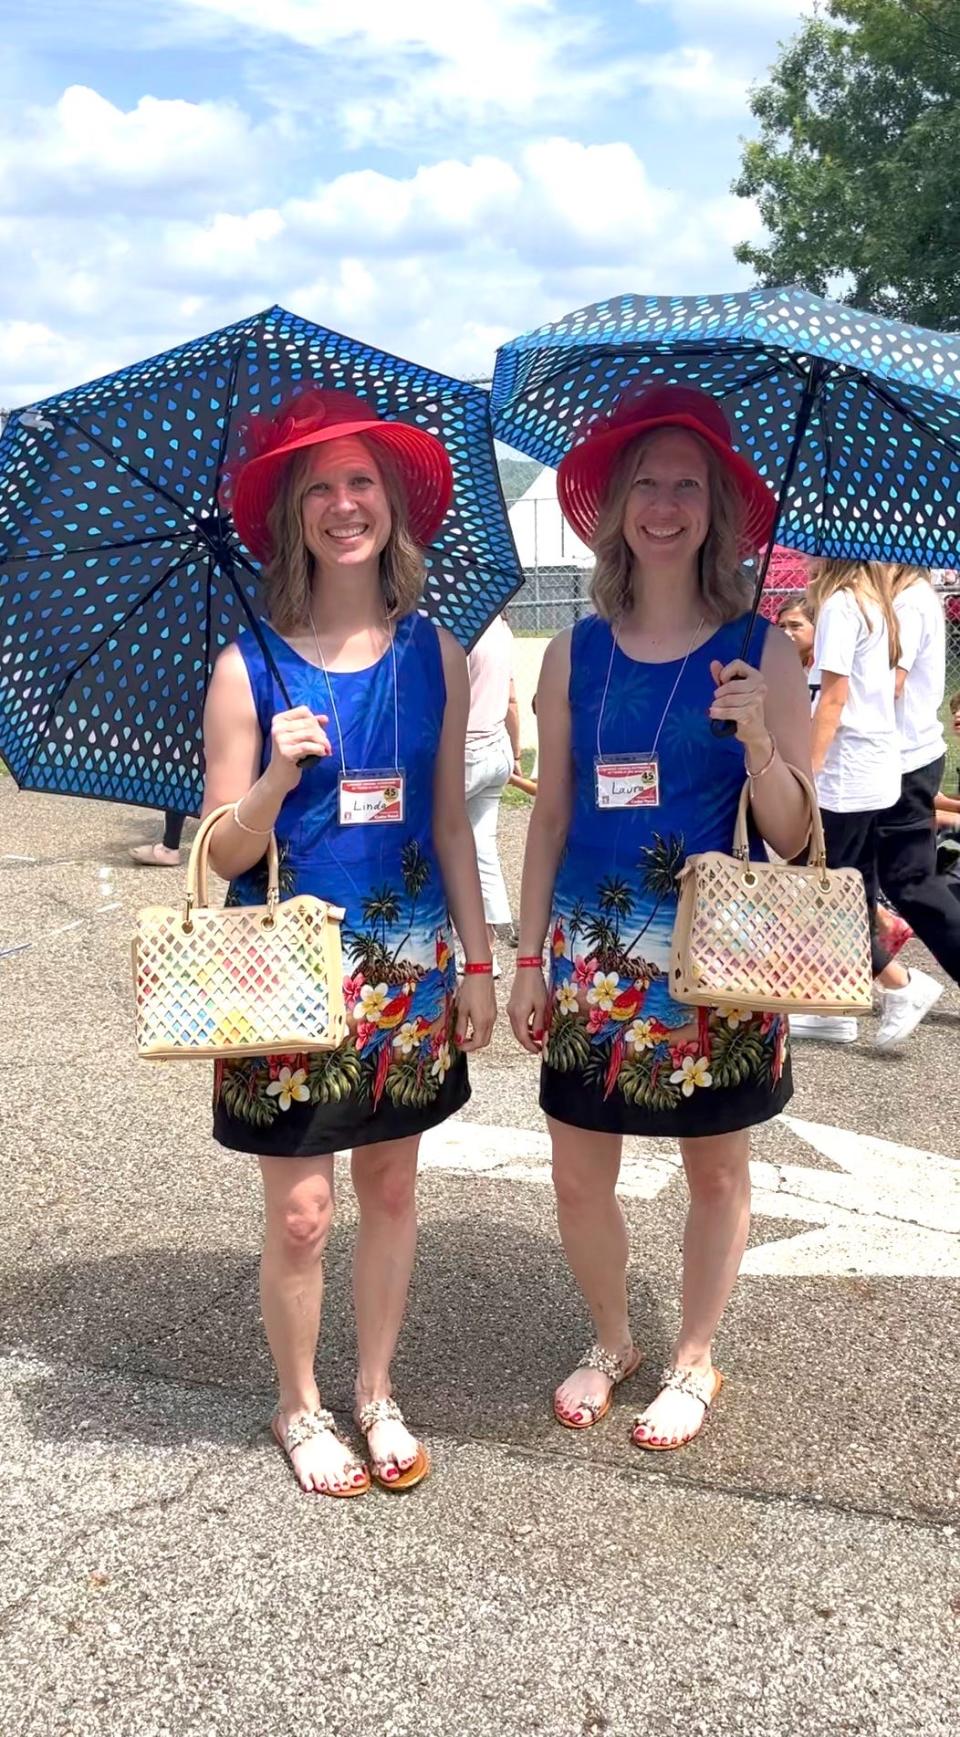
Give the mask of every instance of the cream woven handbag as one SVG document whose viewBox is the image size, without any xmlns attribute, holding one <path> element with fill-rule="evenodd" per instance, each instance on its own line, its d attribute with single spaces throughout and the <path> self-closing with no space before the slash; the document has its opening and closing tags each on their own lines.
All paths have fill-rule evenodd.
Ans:
<svg viewBox="0 0 960 1737">
<path fill-rule="evenodd" d="M 181 908 L 150 907 L 140 912 L 133 947 L 137 1050 L 142 1059 L 160 1060 L 335 1049 L 346 1037 L 340 928 L 344 911 L 308 894 L 279 899 L 279 858 L 274 834 L 269 835 L 267 905 L 210 909 L 207 902 L 207 862 L 213 828 L 231 805 L 212 811 L 199 826 L 190 854 L 185 905 Z"/>
<path fill-rule="evenodd" d="M 715 851 L 690 857 L 680 875 L 681 890 L 673 937 L 670 990 L 678 1002 L 721 1008 L 740 1007 L 754 1011 L 840 1013 L 870 1010 L 872 1003 L 869 919 L 862 876 L 854 869 L 828 869 L 822 823 L 816 796 L 808 780 L 796 768 L 790 767 L 810 798 L 812 861 L 806 866 L 750 860 L 747 829 L 749 781 L 744 784 L 737 815 L 732 856 Z"/>
</svg>

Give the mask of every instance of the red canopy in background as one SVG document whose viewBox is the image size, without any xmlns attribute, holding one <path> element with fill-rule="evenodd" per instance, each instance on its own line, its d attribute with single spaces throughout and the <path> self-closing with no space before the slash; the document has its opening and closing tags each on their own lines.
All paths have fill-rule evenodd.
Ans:
<svg viewBox="0 0 960 1737">
<path fill-rule="evenodd" d="M 761 601 L 761 613 L 771 619 L 784 601 L 783 592 L 805 591 L 811 576 L 807 558 L 799 552 L 776 544 L 773 551 L 767 573 L 763 597 Z"/>
<path fill-rule="evenodd" d="M 760 610 L 765 617 L 772 619 L 785 600 L 784 593 L 805 590 L 810 580 L 810 558 L 792 549 L 775 545 L 767 574 Z M 960 622 L 960 573 L 938 571 L 934 576 L 938 591 L 942 599 L 947 620 L 951 622 Z"/>
</svg>

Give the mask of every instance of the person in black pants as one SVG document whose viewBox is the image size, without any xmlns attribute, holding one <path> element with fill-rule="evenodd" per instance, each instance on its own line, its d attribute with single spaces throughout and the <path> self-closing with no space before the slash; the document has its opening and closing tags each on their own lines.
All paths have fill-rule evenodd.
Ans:
<svg viewBox="0 0 960 1737">
<path fill-rule="evenodd" d="M 942 994 L 942 983 L 927 973 L 893 960 L 877 933 L 877 895 L 881 880 L 879 864 L 881 829 L 900 805 L 906 737 L 896 714 L 896 692 L 903 684 L 900 619 L 894 607 L 892 579 L 900 570 L 877 564 L 821 559 L 816 565 L 809 592 L 816 614 L 815 662 L 821 670 L 822 689 L 813 721 L 812 760 L 824 828 L 828 866 L 854 868 L 863 875 L 870 918 L 872 966 L 880 997 L 881 1015 L 875 1041 L 879 1049 L 889 1049 L 905 1041 Z M 898 898 L 893 902 L 921 934 L 912 906 L 907 912 Z M 929 757 L 925 746 L 919 760 Z"/>
<path fill-rule="evenodd" d="M 165 810 L 163 840 L 130 847 L 129 853 L 132 860 L 141 866 L 178 866 L 180 861 L 180 845 L 186 814 L 173 810 Z"/>
<path fill-rule="evenodd" d="M 900 566 L 892 571 L 891 592 L 900 630 L 896 714 L 901 753 L 902 787 L 899 801 L 879 816 L 877 827 L 877 868 L 882 889 L 948 974 L 960 984 L 960 904 L 946 879 L 937 873 L 935 808 L 945 766 L 945 743 L 940 714 L 945 688 L 945 627 L 942 607 L 925 570 Z"/>
</svg>

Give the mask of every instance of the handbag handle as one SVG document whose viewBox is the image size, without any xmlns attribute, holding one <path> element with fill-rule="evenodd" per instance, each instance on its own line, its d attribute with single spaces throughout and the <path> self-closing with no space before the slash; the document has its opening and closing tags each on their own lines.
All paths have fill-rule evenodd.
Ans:
<svg viewBox="0 0 960 1737">
<path fill-rule="evenodd" d="M 184 924 L 184 929 L 188 934 L 192 928 L 192 914 L 194 910 L 208 906 L 208 860 L 213 831 L 220 820 L 233 812 L 234 804 L 230 803 L 212 810 L 201 822 L 192 844 L 188 866 Z M 272 916 L 279 899 L 279 857 L 275 834 L 270 831 L 267 847 L 268 879 L 267 900 L 269 915 L 265 921 L 272 922 Z"/>
<path fill-rule="evenodd" d="M 810 828 L 812 851 L 808 859 L 810 865 L 826 870 L 826 847 L 821 815 L 815 791 L 809 779 L 798 768 L 787 762 L 787 768 L 801 785 L 808 800 L 811 823 Z M 734 832 L 733 855 L 745 863 L 749 862 L 749 850 L 747 812 L 751 789 L 749 777 L 744 783 L 739 802 Z"/>
</svg>

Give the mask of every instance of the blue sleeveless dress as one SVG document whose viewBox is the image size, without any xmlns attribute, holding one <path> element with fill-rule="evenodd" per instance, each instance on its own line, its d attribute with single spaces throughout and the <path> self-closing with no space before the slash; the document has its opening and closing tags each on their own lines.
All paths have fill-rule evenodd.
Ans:
<svg viewBox="0 0 960 1737">
<path fill-rule="evenodd" d="M 605 684 L 610 676 L 601 725 L 602 757 L 650 752 L 681 663 L 643 664 L 616 648 L 611 664 L 612 629 L 602 618 L 591 615 L 573 629 L 569 694 L 572 726 L 573 800 L 569 831 L 555 886 L 551 936 L 550 1005 L 539 1098 L 545 1112 L 563 1122 L 594 1131 L 687 1137 L 731 1132 L 772 1118 L 792 1096 L 787 1019 L 745 1008 L 721 1013 L 681 1006 L 668 993 L 670 948 L 677 901 L 675 878 L 688 854 L 731 847 L 737 806 L 745 777 L 744 750 L 735 737 L 714 737 L 707 712 L 714 692 L 710 661 L 739 656 L 746 620 L 728 622 L 691 655 L 665 718 L 659 739 L 660 807 L 599 810 L 594 795 L 597 736 Z M 756 627 L 750 657 L 759 663 L 767 627 L 761 620 Z M 764 855 L 758 838 L 753 852 Z"/>
<path fill-rule="evenodd" d="M 393 660 L 389 649 L 374 666 L 354 673 L 329 673 L 348 771 L 393 770 L 398 731 L 399 761 L 406 777 L 406 818 L 400 823 L 341 826 L 338 819 L 339 739 L 324 673 L 265 624 L 263 633 L 293 703 L 328 716 L 332 754 L 305 768 L 299 785 L 284 801 L 275 828 L 281 859 L 281 894 L 310 893 L 346 908 L 342 930 L 349 1037 L 336 1052 L 244 1058 L 215 1064 L 214 1136 L 224 1146 L 261 1155 L 312 1156 L 421 1133 L 459 1109 L 470 1096 L 465 1057 L 454 1043 L 456 973 L 447 902 L 433 842 L 433 783 L 446 699 L 440 644 L 434 625 L 414 612 L 396 623 L 397 715 L 395 720 Z M 244 632 L 237 641 L 249 676 L 267 761 L 273 715 L 287 707 L 255 636 Z M 265 860 L 232 882 L 227 903 L 262 903 L 266 895 Z"/>
</svg>

